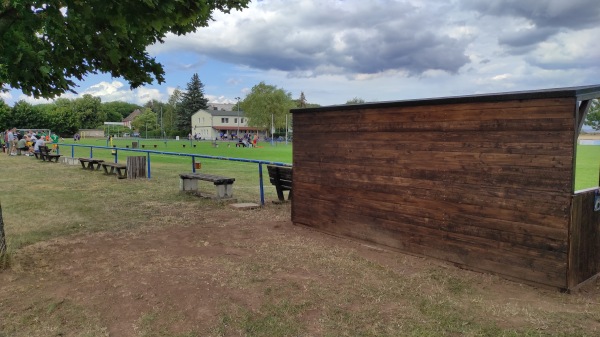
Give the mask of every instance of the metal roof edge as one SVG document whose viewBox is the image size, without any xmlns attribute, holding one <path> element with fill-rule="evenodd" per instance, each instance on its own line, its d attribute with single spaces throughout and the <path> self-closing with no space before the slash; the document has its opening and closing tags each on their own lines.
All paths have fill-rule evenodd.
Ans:
<svg viewBox="0 0 600 337">
<path fill-rule="evenodd" d="M 393 101 L 386 101 L 358 104 L 338 105 L 310 108 L 299 108 L 291 109 L 292 113 L 333 111 L 348 110 L 354 110 L 368 108 L 381 108 L 410 106 L 466 103 L 487 102 L 529 99 L 574 97 L 581 100 L 600 98 L 600 84 L 596 85 L 546 89 L 536 90 L 483 94 L 459 96 L 417 99 Z"/>
</svg>

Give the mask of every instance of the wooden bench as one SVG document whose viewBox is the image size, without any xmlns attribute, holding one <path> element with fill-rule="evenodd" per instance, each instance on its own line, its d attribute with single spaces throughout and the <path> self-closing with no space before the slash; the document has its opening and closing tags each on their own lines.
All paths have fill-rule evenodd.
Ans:
<svg viewBox="0 0 600 337">
<path fill-rule="evenodd" d="M 280 202 L 286 202 L 283 191 L 289 191 L 288 200 L 292 200 L 292 182 L 293 180 L 292 167 L 279 166 L 271 165 L 267 165 L 270 181 L 276 188 L 277 195 Z"/>
<path fill-rule="evenodd" d="M 58 161 L 61 156 L 61 155 L 56 154 L 52 154 L 50 149 L 46 146 L 40 146 L 39 149 L 39 153 L 36 155 L 35 151 L 34 154 L 35 156 L 43 161 L 45 161 L 52 162 L 54 159 L 54 162 L 58 162 Z"/>
<path fill-rule="evenodd" d="M 123 179 L 127 178 L 127 166 L 126 164 L 118 163 L 104 162 L 100 164 L 103 168 L 106 175 L 109 175 L 116 174 L 118 179 Z"/>
<path fill-rule="evenodd" d="M 99 170 L 104 160 L 95 159 L 91 158 L 78 158 L 78 159 L 81 164 L 83 169 L 94 170 Z"/>
<path fill-rule="evenodd" d="M 198 181 L 200 180 L 214 183 L 216 190 L 216 195 L 207 195 L 215 199 L 229 199 L 233 197 L 232 186 L 235 180 L 234 178 L 231 178 L 201 173 L 180 173 L 180 191 L 185 192 L 189 192 L 203 195 L 198 192 Z"/>
<path fill-rule="evenodd" d="M 39 152 L 34 152 L 34 155 L 36 159 L 43 159 L 43 155 L 49 152 L 49 150 L 47 146 L 39 146 L 38 151 Z"/>
</svg>

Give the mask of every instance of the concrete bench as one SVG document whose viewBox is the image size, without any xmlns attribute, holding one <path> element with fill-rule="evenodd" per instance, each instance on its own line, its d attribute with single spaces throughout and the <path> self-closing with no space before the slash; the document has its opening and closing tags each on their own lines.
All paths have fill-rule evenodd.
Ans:
<svg viewBox="0 0 600 337">
<path fill-rule="evenodd" d="M 200 194 L 198 188 L 198 180 L 212 182 L 216 189 L 216 195 L 209 196 L 215 199 L 229 199 L 233 197 L 232 187 L 235 179 L 221 176 L 201 173 L 180 173 L 180 191 Z"/>
<path fill-rule="evenodd" d="M 95 159 L 91 158 L 80 158 L 78 159 L 81 164 L 83 169 L 94 170 L 99 170 L 104 160 Z"/>
</svg>

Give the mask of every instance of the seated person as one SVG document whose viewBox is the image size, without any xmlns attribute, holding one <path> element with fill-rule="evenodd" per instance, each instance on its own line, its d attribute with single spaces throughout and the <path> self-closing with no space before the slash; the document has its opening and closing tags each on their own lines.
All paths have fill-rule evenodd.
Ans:
<svg viewBox="0 0 600 337">
<path fill-rule="evenodd" d="M 17 145 L 17 149 L 19 154 L 21 154 L 23 151 L 28 157 L 29 148 L 26 144 L 26 138 L 24 137 L 22 137 L 18 140 Z"/>
<path fill-rule="evenodd" d="M 45 142 L 43 138 L 41 136 L 40 139 L 39 137 L 35 143 L 34 148 L 34 152 L 38 153 L 40 152 L 39 147 L 41 146 L 45 146 Z"/>
</svg>

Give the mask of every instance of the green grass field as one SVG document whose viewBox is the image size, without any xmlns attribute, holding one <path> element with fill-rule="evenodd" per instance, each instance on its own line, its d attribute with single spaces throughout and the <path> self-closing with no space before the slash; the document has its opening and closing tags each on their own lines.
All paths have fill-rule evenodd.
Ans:
<svg viewBox="0 0 600 337">
<path fill-rule="evenodd" d="M 575 186 L 575 190 L 579 190 L 598 186 L 600 165 L 600 146 L 584 145 L 579 145 L 577 149 L 576 171 Z"/>
<path fill-rule="evenodd" d="M 171 140 L 167 141 L 159 140 L 148 140 L 141 138 L 129 138 L 125 139 L 115 139 L 112 145 L 119 148 L 132 147 L 132 142 L 139 142 L 139 149 L 164 152 L 174 152 L 186 154 L 193 154 L 259 160 L 288 163 L 292 163 L 292 146 L 290 142 L 287 146 L 284 142 L 276 142 L 273 146 L 267 142 L 259 142 L 257 148 L 251 148 L 235 147 L 236 142 L 218 141 L 218 147 L 213 147 L 213 142 L 209 141 L 205 141 Z M 76 143 L 67 139 L 63 144 L 72 144 L 102 146 L 108 146 L 106 139 L 84 139 Z M 151 159 L 163 163 L 179 163 L 186 162 L 191 163 L 190 158 L 179 158 L 175 156 L 158 156 Z M 75 157 L 89 156 L 89 149 L 81 148 L 76 147 Z M 112 158 L 110 151 L 94 150 L 94 157 L 97 157 L 96 151 L 100 151 L 97 156 L 101 157 Z M 64 146 L 61 150 L 61 154 L 70 155 L 70 146 Z M 119 152 L 125 155 L 130 155 L 135 152 L 121 151 Z"/>
</svg>

